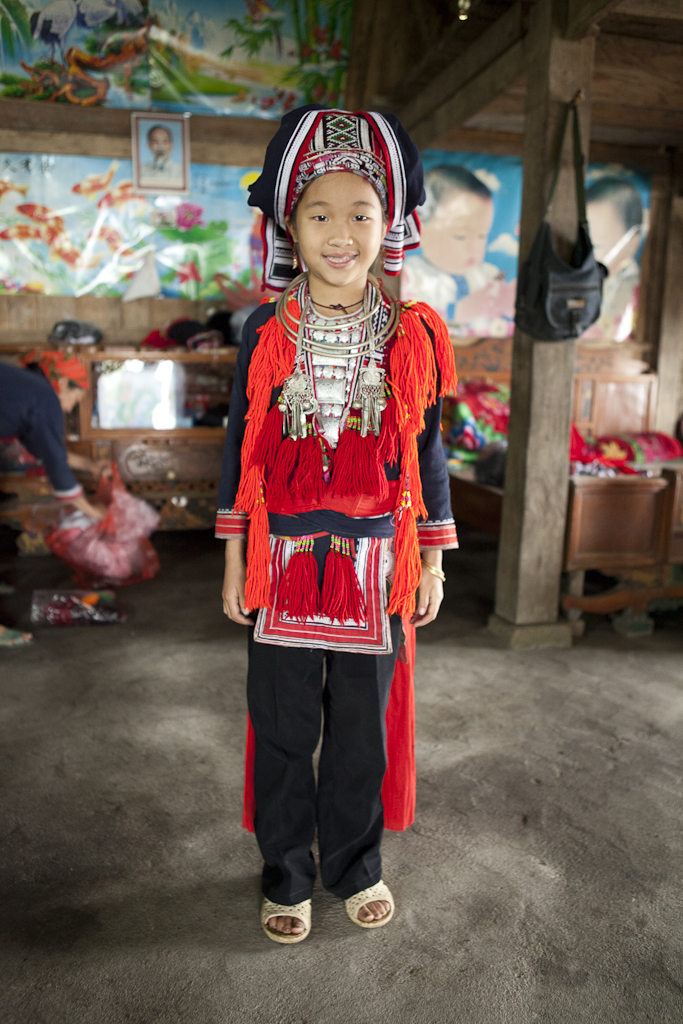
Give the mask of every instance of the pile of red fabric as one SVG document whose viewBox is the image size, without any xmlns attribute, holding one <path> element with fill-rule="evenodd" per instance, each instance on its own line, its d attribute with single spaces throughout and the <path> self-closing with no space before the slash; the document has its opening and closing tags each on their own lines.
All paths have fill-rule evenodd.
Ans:
<svg viewBox="0 0 683 1024">
<path fill-rule="evenodd" d="M 507 434 L 509 416 L 510 412 L 509 401 L 503 400 L 509 397 L 509 392 L 507 388 L 481 380 L 471 380 L 458 384 L 456 393 L 457 401 L 468 406 L 475 418 L 492 427 L 494 431 L 503 434 Z"/>
<path fill-rule="evenodd" d="M 573 423 L 571 424 L 570 461 L 585 464 L 596 462 L 608 468 L 613 468 L 624 474 L 633 474 L 638 472 L 626 463 L 641 464 L 664 461 L 683 457 L 683 447 L 677 439 L 664 433 L 654 431 L 631 434 L 604 435 L 593 442 L 585 441 Z"/>
<path fill-rule="evenodd" d="M 117 469 L 114 465 L 112 479 L 102 478 L 94 501 L 109 507 L 103 519 L 84 528 L 80 525 L 68 526 L 68 518 L 61 527 L 46 534 L 45 541 L 51 551 L 76 570 L 76 582 L 82 586 L 89 586 L 106 581 L 116 587 L 152 578 L 159 570 L 158 556 L 149 538 L 159 521 L 159 514 L 146 502 L 129 494 L 121 480 Z"/>
</svg>

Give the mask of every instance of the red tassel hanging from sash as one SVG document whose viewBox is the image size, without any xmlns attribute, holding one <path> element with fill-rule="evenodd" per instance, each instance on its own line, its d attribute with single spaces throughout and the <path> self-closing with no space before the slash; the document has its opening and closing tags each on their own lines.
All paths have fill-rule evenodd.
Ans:
<svg viewBox="0 0 683 1024">
<path fill-rule="evenodd" d="M 312 537 L 303 537 L 296 540 L 295 550 L 289 560 L 278 590 L 278 606 L 292 618 L 302 621 L 319 613 L 320 599 L 317 578 L 318 574 L 317 565 L 313 552 L 314 541 Z"/>
<path fill-rule="evenodd" d="M 262 429 L 256 443 L 254 457 L 256 464 L 264 468 L 267 475 L 271 472 L 283 439 L 284 417 L 277 404 L 270 409 L 267 415 Z"/>
<path fill-rule="evenodd" d="M 314 427 L 309 424 L 307 436 L 295 442 L 299 448 L 299 457 L 293 480 L 293 490 L 302 505 L 321 505 L 323 493 L 323 451 L 321 442 Z"/>
<path fill-rule="evenodd" d="M 302 505 L 314 506 L 322 503 L 323 489 L 323 449 L 321 440 L 314 427 L 309 425 L 307 437 L 295 440 L 288 436 L 281 443 L 275 457 L 271 472 L 267 476 L 269 506 L 271 510 L 279 508 L 294 495 Z"/>
<path fill-rule="evenodd" d="M 369 433 L 364 439 L 360 433 L 360 417 L 351 412 L 347 418 L 345 429 L 343 430 L 335 453 L 331 489 L 332 495 L 336 497 L 352 497 L 370 495 L 380 501 L 386 500 L 388 493 L 388 485 L 383 461 L 380 461 L 377 449 L 377 439 L 373 433 Z"/>
<path fill-rule="evenodd" d="M 320 601 L 321 614 L 329 618 L 334 622 L 336 618 L 341 623 L 352 620 L 360 624 L 367 620 L 367 611 L 363 593 L 358 580 L 351 551 L 351 543 L 348 539 L 332 536 L 330 550 L 326 559 L 322 591 Z"/>
<path fill-rule="evenodd" d="M 397 404 L 395 398 L 390 397 L 387 406 L 382 415 L 382 423 L 380 435 L 377 441 L 377 451 L 378 461 L 382 464 L 386 463 L 392 466 L 398 462 L 399 442 L 397 414 Z"/>
<path fill-rule="evenodd" d="M 278 508 L 293 488 L 293 484 L 299 458 L 299 441 L 287 436 L 281 443 L 274 462 L 272 470 L 267 476 L 268 495 L 271 508 Z"/>
</svg>

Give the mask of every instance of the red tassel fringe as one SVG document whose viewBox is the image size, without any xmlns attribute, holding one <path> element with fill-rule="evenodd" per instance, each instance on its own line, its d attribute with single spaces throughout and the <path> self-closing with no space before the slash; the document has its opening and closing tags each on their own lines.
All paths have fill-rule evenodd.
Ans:
<svg viewBox="0 0 683 1024">
<path fill-rule="evenodd" d="M 314 541 L 312 537 L 297 538 L 295 551 L 290 558 L 279 588 L 278 601 L 280 608 L 286 611 L 291 618 L 302 621 L 320 613 L 320 595 L 317 580 L 317 565 L 313 552 Z"/>
<path fill-rule="evenodd" d="M 323 494 L 323 452 L 320 439 L 312 429 L 306 437 L 295 442 L 299 448 L 298 461 L 293 480 L 293 488 L 296 495 L 304 505 L 312 504 L 321 505 Z"/>
<path fill-rule="evenodd" d="M 434 334 L 434 344 L 436 357 L 441 379 L 440 396 L 455 394 L 457 379 L 453 348 L 447 326 L 441 317 L 426 303 L 420 302 L 413 307 L 420 318 L 427 324 Z"/>
<path fill-rule="evenodd" d="M 395 535 L 395 568 L 388 609 L 389 615 L 411 616 L 415 611 L 416 591 L 420 583 L 422 571 L 416 521 L 412 508 L 408 504 L 402 508 Z"/>
<path fill-rule="evenodd" d="M 360 434 L 360 418 L 350 413 L 336 450 L 332 477 L 331 492 L 334 497 L 348 497 L 371 495 L 379 501 L 387 500 L 388 492 L 388 484 L 383 462 L 378 455 L 377 440 L 373 432 L 362 438 Z"/>
<path fill-rule="evenodd" d="M 268 516 L 263 499 L 257 506 L 250 518 L 247 549 L 247 565 L 248 569 L 245 590 L 245 604 L 251 611 L 264 607 L 270 608 L 270 572 L 271 552 L 270 548 Z"/>
<path fill-rule="evenodd" d="M 265 422 L 256 443 L 254 456 L 256 465 L 264 468 L 267 474 L 271 472 L 283 439 L 284 418 L 276 403 L 270 410 L 266 417 Z"/>
<path fill-rule="evenodd" d="M 304 439 L 293 440 L 290 436 L 283 439 L 275 456 L 271 473 L 267 475 L 268 495 L 272 508 L 278 508 L 294 495 L 305 505 L 318 505 L 322 502 L 323 492 L 323 451 L 320 437 L 312 430 Z"/>
<path fill-rule="evenodd" d="M 299 458 L 299 441 L 287 436 L 282 441 L 274 461 L 272 472 L 267 477 L 268 496 L 273 506 L 278 507 L 293 488 L 293 482 Z"/>
<path fill-rule="evenodd" d="M 280 386 L 291 372 L 295 356 L 295 346 L 288 340 L 282 327 L 274 316 L 259 331 L 260 336 L 250 364 L 247 388 L 249 408 L 241 455 L 243 470 L 235 502 L 235 509 L 248 513 L 250 518 L 247 554 L 247 576 L 245 590 L 245 600 L 250 610 L 270 606 L 270 564 L 271 556 L 263 484 L 263 468 L 257 464 L 256 447 L 265 423 L 273 389 Z M 300 315 L 298 304 L 291 301 L 292 313 Z"/>
<path fill-rule="evenodd" d="M 326 560 L 322 592 L 320 600 L 321 614 L 331 619 L 332 623 L 336 618 L 341 623 L 352 620 L 360 624 L 367 620 L 367 610 L 361 587 L 358 580 L 352 555 L 349 539 L 332 536 L 330 549 Z"/>
<path fill-rule="evenodd" d="M 377 453 L 378 459 L 382 464 L 387 463 L 392 466 L 398 462 L 398 438 L 397 404 L 395 399 L 391 397 L 382 415 L 382 425 L 380 434 L 377 444 Z"/>
</svg>

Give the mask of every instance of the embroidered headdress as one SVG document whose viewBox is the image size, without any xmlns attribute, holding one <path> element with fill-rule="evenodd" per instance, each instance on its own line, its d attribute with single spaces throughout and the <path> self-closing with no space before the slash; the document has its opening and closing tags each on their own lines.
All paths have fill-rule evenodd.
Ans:
<svg viewBox="0 0 683 1024">
<path fill-rule="evenodd" d="M 372 184 L 378 194 L 388 221 L 388 227 L 384 242 L 384 271 L 392 276 L 400 273 L 405 250 L 419 246 L 419 222 L 415 210 L 424 200 L 422 163 L 417 148 L 396 116 L 367 112 L 350 113 L 342 110 L 329 110 L 318 105 L 310 105 L 296 109 L 283 117 L 280 127 L 268 146 L 262 175 L 250 186 L 249 205 L 260 208 L 264 215 L 264 285 L 282 291 L 294 277 L 292 242 L 286 227 L 286 219 L 292 212 L 304 188 L 317 177 L 330 172 L 350 172 L 362 176 Z"/>
</svg>

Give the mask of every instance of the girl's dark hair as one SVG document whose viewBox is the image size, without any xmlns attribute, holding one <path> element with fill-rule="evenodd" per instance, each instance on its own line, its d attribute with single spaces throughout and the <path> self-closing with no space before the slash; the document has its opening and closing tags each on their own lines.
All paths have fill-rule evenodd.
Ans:
<svg viewBox="0 0 683 1024">
<path fill-rule="evenodd" d="M 489 188 L 474 174 L 462 165 L 439 165 L 426 171 L 424 180 L 426 195 L 426 202 L 420 209 L 419 213 L 421 222 L 426 223 L 432 218 L 438 206 L 449 192 L 454 190 L 469 192 L 485 200 L 492 200 L 492 194 Z"/>
</svg>

